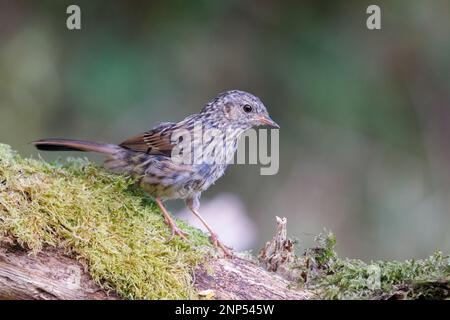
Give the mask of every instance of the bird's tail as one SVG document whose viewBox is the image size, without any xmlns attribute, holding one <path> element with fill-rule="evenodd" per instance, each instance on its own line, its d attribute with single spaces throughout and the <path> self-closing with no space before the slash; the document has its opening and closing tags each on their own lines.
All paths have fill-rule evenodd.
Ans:
<svg viewBox="0 0 450 320">
<path fill-rule="evenodd" d="M 88 141 L 65 139 L 43 139 L 32 142 L 32 144 L 36 146 L 37 149 L 48 151 L 79 151 L 96 152 L 106 154 L 114 154 L 123 149 L 117 145 L 111 144 L 92 142 Z"/>
</svg>

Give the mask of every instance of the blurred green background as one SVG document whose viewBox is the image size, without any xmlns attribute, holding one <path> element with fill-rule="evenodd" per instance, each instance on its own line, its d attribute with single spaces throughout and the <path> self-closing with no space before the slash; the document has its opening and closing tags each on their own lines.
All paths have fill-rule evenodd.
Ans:
<svg viewBox="0 0 450 320">
<path fill-rule="evenodd" d="M 277 176 L 259 176 L 259 166 L 232 166 L 218 183 L 203 195 L 204 202 L 226 192 L 238 196 L 256 227 L 257 237 L 251 247 L 258 248 L 273 235 L 275 215 L 288 217 L 288 232 L 299 239 L 302 247 L 311 245 L 313 236 L 326 228 L 334 231 L 338 240 L 337 250 L 343 256 L 366 259 L 423 257 L 438 249 L 450 251 L 450 2 L 445 0 L 337 1 L 180 1 L 0 1 L 0 142 L 9 144 L 26 156 L 38 154 L 28 142 L 42 137 L 64 137 L 116 142 L 149 128 L 161 121 L 175 121 L 200 110 L 203 104 L 220 92 L 230 89 L 246 90 L 260 97 L 280 126 L 280 170 Z M 79 4 L 82 14 L 82 30 L 72 32 L 66 28 L 66 7 L 71 4 Z M 379 4 L 382 11 L 382 30 L 371 31 L 366 28 L 366 9 L 369 4 Z M 47 160 L 67 155 L 42 153 Z M 237 220 L 228 222 L 227 227 L 232 230 Z"/>
</svg>

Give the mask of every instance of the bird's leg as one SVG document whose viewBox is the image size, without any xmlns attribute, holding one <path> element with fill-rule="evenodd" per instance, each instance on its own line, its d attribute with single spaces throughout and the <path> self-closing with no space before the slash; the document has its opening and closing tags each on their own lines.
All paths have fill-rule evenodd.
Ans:
<svg viewBox="0 0 450 320">
<path fill-rule="evenodd" d="M 227 257 L 232 257 L 233 255 L 228 247 L 226 247 L 223 243 L 219 241 L 217 235 L 211 228 L 208 224 L 201 216 L 197 211 L 191 208 L 190 209 L 194 215 L 198 218 L 207 229 L 209 231 L 210 235 L 210 239 L 213 245 L 217 248 L 221 249 Z"/>
<path fill-rule="evenodd" d="M 196 198 L 192 199 L 187 199 L 186 204 L 187 206 L 190 210 L 202 223 L 206 228 L 210 234 L 210 239 L 213 245 L 217 248 L 221 249 L 225 255 L 225 256 L 229 257 L 233 257 L 233 255 L 229 248 L 225 246 L 222 242 L 219 241 L 217 235 L 199 213 L 198 211 L 199 205 L 199 200 L 197 196 Z"/>
<path fill-rule="evenodd" d="M 178 228 L 178 227 L 173 219 L 168 212 L 159 198 L 155 198 L 155 201 L 158 205 L 162 212 L 164 216 L 165 222 L 170 228 L 172 233 L 171 236 L 168 241 L 171 241 L 175 235 L 179 236 L 184 239 L 188 239 L 186 237 L 187 233 Z"/>
</svg>

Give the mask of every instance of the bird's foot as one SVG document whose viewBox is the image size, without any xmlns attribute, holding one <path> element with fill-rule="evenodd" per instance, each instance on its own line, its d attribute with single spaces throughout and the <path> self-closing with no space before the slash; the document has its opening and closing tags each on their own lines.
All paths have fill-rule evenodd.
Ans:
<svg viewBox="0 0 450 320">
<path fill-rule="evenodd" d="M 173 236 L 178 236 L 183 239 L 187 240 L 187 237 L 185 237 L 189 234 L 185 232 L 180 229 L 179 229 L 174 220 L 164 206 L 161 200 L 162 199 L 156 198 L 155 200 L 159 207 L 164 217 L 164 220 L 166 224 L 170 227 L 171 231 L 171 235 L 167 241 L 168 242 L 169 242 L 175 237 Z"/>
<path fill-rule="evenodd" d="M 211 233 L 210 236 L 210 240 L 215 247 L 223 252 L 226 258 L 230 258 L 234 257 L 234 254 L 232 252 L 231 248 L 230 248 L 226 246 L 220 241 L 218 239 L 217 235 L 213 233 Z"/>
<path fill-rule="evenodd" d="M 181 230 L 176 224 L 173 220 L 167 221 L 167 218 L 165 221 L 170 228 L 171 230 L 171 235 L 168 240 L 168 242 L 172 241 L 175 236 L 179 236 L 181 238 L 185 240 L 187 240 L 187 236 L 190 235 L 186 232 Z"/>
</svg>

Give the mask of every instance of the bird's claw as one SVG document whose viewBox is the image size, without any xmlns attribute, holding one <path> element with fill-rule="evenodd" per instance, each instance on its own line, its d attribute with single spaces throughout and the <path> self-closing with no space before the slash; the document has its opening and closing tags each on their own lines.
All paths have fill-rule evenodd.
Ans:
<svg viewBox="0 0 450 320">
<path fill-rule="evenodd" d="M 210 236 L 210 240 L 214 246 L 218 249 L 222 250 L 226 258 L 230 258 L 234 257 L 234 255 L 229 247 L 225 246 L 222 242 L 219 241 L 217 235 L 213 233 L 211 233 Z"/>
<path fill-rule="evenodd" d="M 168 224 L 171 230 L 171 236 L 168 238 L 167 242 L 168 242 L 172 241 L 175 236 L 179 236 L 181 238 L 188 241 L 187 236 L 190 234 L 178 228 L 178 226 L 174 223 L 173 222 Z"/>
</svg>

